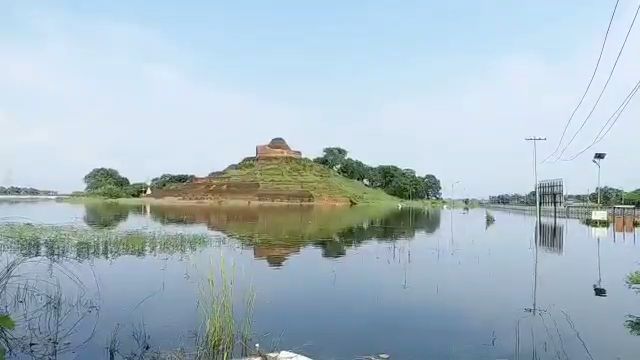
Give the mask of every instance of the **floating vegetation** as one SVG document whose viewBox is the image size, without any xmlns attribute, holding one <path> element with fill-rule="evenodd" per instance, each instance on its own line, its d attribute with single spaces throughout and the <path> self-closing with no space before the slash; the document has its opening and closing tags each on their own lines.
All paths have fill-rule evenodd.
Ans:
<svg viewBox="0 0 640 360">
<path fill-rule="evenodd" d="M 631 273 L 627 276 L 627 277 L 626 281 L 628 285 L 628 286 L 633 287 L 640 286 L 640 271 L 636 271 Z"/>
<path fill-rule="evenodd" d="M 183 234 L 160 232 L 130 231 L 128 232 L 103 229 L 95 229 L 73 226 L 63 226 L 20 224 L 0 224 L 0 250 L 15 253 L 27 258 L 40 257 L 46 257 L 50 259 L 58 259 L 67 258 L 81 260 L 96 258 L 112 259 L 125 255 L 142 256 L 164 254 L 168 255 L 193 253 L 205 247 L 211 243 L 212 237 L 205 234 Z"/>
<path fill-rule="evenodd" d="M 640 336 L 640 316 L 628 315 L 626 320 L 625 323 L 625 327 L 629 330 L 630 334 L 637 336 Z"/>
<path fill-rule="evenodd" d="M 486 228 L 487 228 L 495 223 L 495 217 L 488 211 L 487 210 L 485 214 L 485 218 Z"/>
</svg>

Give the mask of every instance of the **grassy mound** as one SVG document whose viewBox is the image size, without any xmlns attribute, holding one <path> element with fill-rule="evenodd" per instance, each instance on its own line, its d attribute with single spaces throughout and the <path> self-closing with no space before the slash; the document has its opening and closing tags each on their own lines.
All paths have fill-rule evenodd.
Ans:
<svg viewBox="0 0 640 360">
<path fill-rule="evenodd" d="M 359 182 L 341 176 L 331 170 L 308 159 L 299 159 L 288 158 L 264 161 L 246 160 L 235 167 L 206 180 L 178 186 L 158 194 L 157 196 L 175 196 L 191 200 L 247 200 L 283 202 L 299 202 L 367 204 L 389 202 L 396 202 L 400 200 L 387 194 L 382 190 L 370 188 Z"/>
</svg>

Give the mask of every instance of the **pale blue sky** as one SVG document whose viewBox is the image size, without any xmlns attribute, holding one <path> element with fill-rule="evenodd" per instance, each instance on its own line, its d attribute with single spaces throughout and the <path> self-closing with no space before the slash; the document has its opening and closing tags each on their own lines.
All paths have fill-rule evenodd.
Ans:
<svg viewBox="0 0 640 360">
<path fill-rule="evenodd" d="M 546 136 L 553 141 L 541 147 L 541 157 L 550 151 L 589 77 L 614 1 L 325 1 L 321 2 L 299 1 L 63 1 L 53 2 L 0 0 L 0 124 L 8 136 L 0 145 L 0 185 L 24 185 L 68 191 L 82 188 L 81 177 L 95 166 L 112 166 L 136 182 L 167 172 L 209 173 L 252 153 L 255 145 L 280 135 L 307 156 L 318 156 L 323 146 L 343 146 L 354 157 L 371 164 L 395 164 L 438 176 L 446 184 L 459 179 L 468 196 L 484 196 L 497 192 L 525 192 L 531 187 L 531 147 L 522 138 L 533 135 Z M 611 153 L 603 169 L 605 183 L 630 189 L 640 188 L 639 160 L 629 155 L 638 152 L 638 106 L 633 103 L 608 137 L 597 149 Z M 640 74 L 638 63 L 640 31 L 639 23 L 601 106 L 568 154 L 588 143 Z M 571 192 L 594 188 L 594 170 L 588 155 L 573 162 L 541 166 L 541 177 L 564 177 Z M 602 67 L 608 69 L 637 5 L 636 1 L 622 0 Z"/>
</svg>

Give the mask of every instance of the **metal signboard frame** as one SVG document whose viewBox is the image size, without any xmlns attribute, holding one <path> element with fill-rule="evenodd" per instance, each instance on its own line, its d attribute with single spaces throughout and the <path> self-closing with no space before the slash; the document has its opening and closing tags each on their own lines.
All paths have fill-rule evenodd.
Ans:
<svg viewBox="0 0 640 360">
<path fill-rule="evenodd" d="M 540 207 L 556 207 L 564 205 L 564 190 L 563 179 L 550 179 L 546 180 L 543 180 L 538 183 L 538 190 L 540 202 Z"/>
</svg>

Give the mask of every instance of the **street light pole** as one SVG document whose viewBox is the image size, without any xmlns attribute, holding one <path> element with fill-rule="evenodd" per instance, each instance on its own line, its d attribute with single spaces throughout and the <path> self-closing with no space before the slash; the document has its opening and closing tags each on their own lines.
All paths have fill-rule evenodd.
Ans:
<svg viewBox="0 0 640 360">
<path fill-rule="evenodd" d="M 454 186 L 462 181 L 456 181 L 451 184 L 451 207 L 453 210 L 454 200 Z"/>
<path fill-rule="evenodd" d="M 607 153 L 595 153 L 594 157 L 592 161 L 598 168 L 598 185 L 597 191 L 598 189 L 597 196 L 598 208 L 600 208 L 601 204 L 601 166 L 600 162 L 605 158 L 606 154 Z"/>
<path fill-rule="evenodd" d="M 601 205 L 601 168 L 600 161 L 598 161 L 598 207 L 602 206 Z"/>
</svg>

